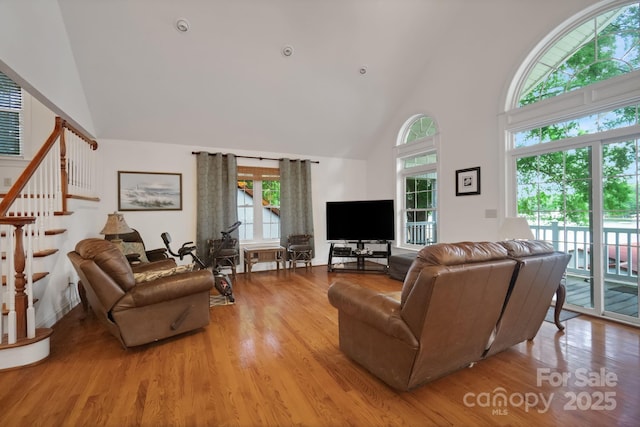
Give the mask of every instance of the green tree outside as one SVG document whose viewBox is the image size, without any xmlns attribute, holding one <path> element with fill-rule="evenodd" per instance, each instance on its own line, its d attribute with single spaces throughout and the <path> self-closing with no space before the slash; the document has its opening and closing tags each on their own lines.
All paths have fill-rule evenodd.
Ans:
<svg viewBox="0 0 640 427">
<path fill-rule="evenodd" d="M 518 213 L 534 220 L 543 222 L 558 221 L 586 225 L 590 224 L 591 198 L 591 170 L 592 154 L 589 147 L 522 158 L 517 159 Z M 633 51 L 633 47 L 640 45 L 640 15 L 638 6 L 629 8 L 599 33 L 597 38 L 583 45 L 543 81 L 521 98 L 520 104 L 525 105 L 600 81 L 626 73 L 638 66 L 638 54 L 625 62 L 616 57 L 621 52 Z M 635 167 L 638 159 L 638 148 L 634 140 L 625 142 L 603 145 L 603 209 L 609 217 L 625 218 L 638 211 L 637 188 Z M 638 105 L 615 110 L 594 120 L 575 120 L 534 129 L 524 135 L 524 141 L 540 142 L 561 140 L 594 131 L 603 131 L 638 123 Z"/>
</svg>

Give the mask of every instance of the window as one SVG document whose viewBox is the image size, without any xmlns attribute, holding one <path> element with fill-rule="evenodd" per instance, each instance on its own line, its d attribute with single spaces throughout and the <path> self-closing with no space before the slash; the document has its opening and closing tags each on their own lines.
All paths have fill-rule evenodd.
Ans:
<svg viewBox="0 0 640 427">
<path fill-rule="evenodd" d="M 400 209 L 399 233 L 400 239 L 399 246 L 410 247 L 420 247 L 437 242 L 437 151 L 436 147 L 437 133 L 437 125 L 433 119 L 424 115 L 417 115 L 407 121 L 400 132 L 396 149 L 396 155 L 398 175 L 398 191 L 397 198 Z"/>
<path fill-rule="evenodd" d="M 506 193 L 509 215 L 519 214 L 526 217 L 537 238 L 551 242 L 555 248 L 573 254 L 567 270 L 567 303 L 593 314 L 639 323 L 639 287 L 637 251 L 640 245 L 640 166 L 639 162 L 640 120 L 638 93 L 640 85 L 640 2 L 606 2 L 557 32 L 546 45 L 541 44 L 531 64 L 524 64 L 514 82 L 502 124 L 506 134 L 508 185 Z"/>
<path fill-rule="evenodd" d="M 11 156 L 18 156 L 22 154 L 21 140 L 22 118 L 22 92 L 21 88 L 3 73 L 0 72 L 0 155 Z"/>
<path fill-rule="evenodd" d="M 239 236 L 242 241 L 280 240 L 280 192 L 279 169 L 271 168 L 238 166 L 238 217 L 242 224 L 239 229 Z"/>
</svg>

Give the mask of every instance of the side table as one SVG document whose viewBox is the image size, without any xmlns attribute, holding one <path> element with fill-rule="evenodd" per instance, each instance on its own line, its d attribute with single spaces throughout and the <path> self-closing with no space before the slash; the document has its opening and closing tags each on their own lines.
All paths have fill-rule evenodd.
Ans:
<svg viewBox="0 0 640 427">
<path fill-rule="evenodd" d="M 286 268 L 284 254 L 286 249 L 278 245 L 277 247 L 262 247 L 244 248 L 243 252 L 244 256 L 244 270 L 248 277 L 250 277 L 252 268 L 253 265 L 260 262 L 274 262 L 275 260 L 277 270 L 279 271 L 280 263 Z"/>
</svg>

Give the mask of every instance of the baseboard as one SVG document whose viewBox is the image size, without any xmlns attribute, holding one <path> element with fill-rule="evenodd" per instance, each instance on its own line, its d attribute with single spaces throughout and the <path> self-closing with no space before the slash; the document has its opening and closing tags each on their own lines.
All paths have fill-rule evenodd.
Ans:
<svg viewBox="0 0 640 427">
<path fill-rule="evenodd" d="M 67 299 L 67 303 L 61 309 L 57 311 L 47 318 L 43 320 L 35 326 L 38 328 L 51 328 L 61 319 L 80 303 L 80 298 L 75 294 L 71 299 Z"/>
</svg>

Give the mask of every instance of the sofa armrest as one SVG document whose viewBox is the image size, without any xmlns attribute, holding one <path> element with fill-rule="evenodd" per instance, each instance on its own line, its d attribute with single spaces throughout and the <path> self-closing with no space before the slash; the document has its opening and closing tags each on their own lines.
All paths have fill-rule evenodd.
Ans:
<svg viewBox="0 0 640 427">
<path fill-rule="evenodd" d="M 202 292 L 206 292 L 210 291 L 214 284 L 214 278 L 210 270 L 198 270 L 200 271 L 182 273 L 160 278 L 152 281 L 138 284 L 113 306 L 113 311 L 119 311 L 155 304 L 166 301 L 174 300 L 186 296 Z"/>
<path fill-rule="evenodd" d="M 169 258 L 167 253 L 167 249 L 163 248 L 156 248 L 158 249 L 154 249 L 146 251 L 146 253 L 147 257 L 150 262 L 158 261 Z"/>
<path fill-rule="evenodd" d="M 392 296 L 398 293 L 387 294 L 376 291 L 342 280 L 337 280 L 329 287 L 328 296 L 330 303 L 340 311 L 375 328 L 388 335 L 396 338 L 417 347 L 419 343 L 400 315 L 400 301 Z"/>
</svg>

